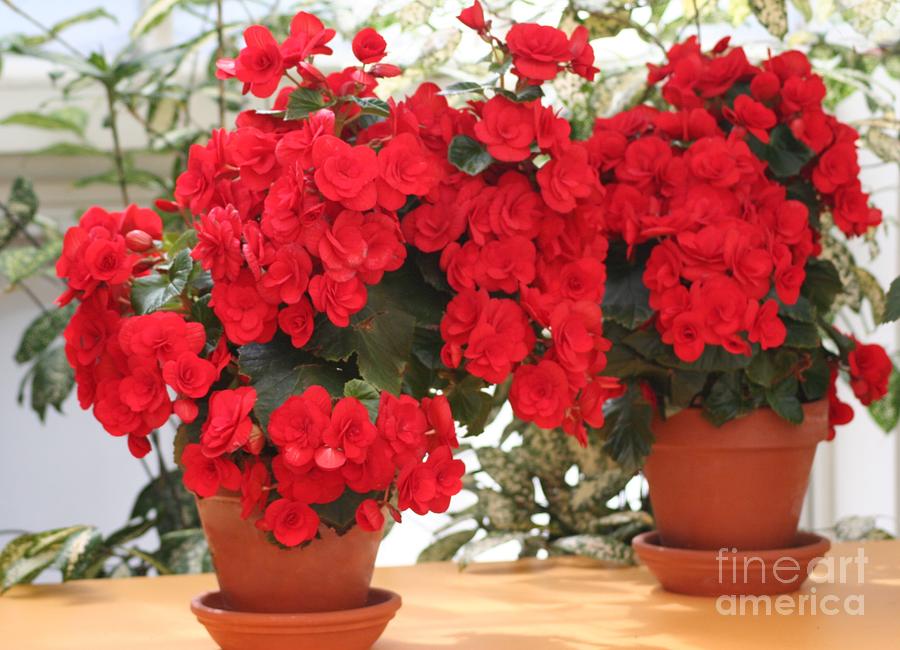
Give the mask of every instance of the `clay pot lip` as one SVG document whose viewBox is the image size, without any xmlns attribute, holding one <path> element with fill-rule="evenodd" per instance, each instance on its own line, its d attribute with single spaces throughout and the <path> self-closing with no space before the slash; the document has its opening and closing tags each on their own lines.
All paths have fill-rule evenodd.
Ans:
<svg viewBox="0 0 900 650">
<path fill-rule="evenodd" d="M 768 407 L 760 408 L 717 427 L 707 420 L 698 406 L 684 409 L 664 420 L 655 417 L 651 425 L 655 438 L 651 450 L 662 449 L 669 451 L 681 448 L 693 451 L 738 449 L 742 451 L 814 446 L 828 437 L 828 401 L 824 399 L 802 404 L 804 421 L 796 426 L 783 419 Z"/>
<path fill-rule="evenodd" d="M 724 556 L 724 565 L 719 559 L 720 551 L 683 549 L 660 546 L 658 532 L 651 531 L 634 537 L 632 545 L 643 565 L 657 578 L 664 590 L 691 597 L 708 597 L 751 595 L 778 595 L 797 591 L 808 578 L 814 566 L 830 548 L 830 542 L 819 535 L 807 532 L 798 532 L 795 539 L 799 545 L 788 548 L 755 551 L 747 550 L 733 552 L 729 550 Z M 741 574 L 734 574 L 734 567 L 740 567 Z M 797 564 L 779 564 L 783 559 Z M 744 564 L 742 560 L 751 558 L 755 561 Z"/>
<path fill-rule="evenodd" d="M 632 541 L 633 548 L 645 564 L 656 563 L 669 563 L 700 567 L 717 566 L 717 556 L 720 550 L 704 550 L 662 546 L 660 536 L 656 529 L 637 535 Z M 730 561 L 735 558 L 739 560 L 745 558 L 759 558 L 767 564 L 775 562 L 782 558 L 809 559 L 823 556 L 832 547 L 829 539 L 813 532 L 798 531 L 795 538 L 795 545 L 778 549 L 752 550 L 733 550 L 728 547 L 725 557 Z"/>
<path fill-rule="evenodd" d="M 369 588 L 368 604 L 359 608 L 326 612 L 280 613 L 246 612 L 229 610 L 222 607 L 220 590 L 205 592 L 194 597 L 191 602 L 191 610 L 204 625 L 214 625 L 218 627 L 253 628 L 271 629 L 276 628 L 303 628 L 311 633 L 337 627 L 354 628 L 365 627 L 390 620 L 403 603 L 399 594 L 385 589 Z"/>
</svg>

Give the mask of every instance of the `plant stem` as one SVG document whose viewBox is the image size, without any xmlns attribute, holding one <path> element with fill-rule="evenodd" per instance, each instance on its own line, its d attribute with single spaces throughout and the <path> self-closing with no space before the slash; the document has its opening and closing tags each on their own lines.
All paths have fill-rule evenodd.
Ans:
<svg viewBox="0 0 900 650">
<path fill-rule="evenodd" d="M 0 203 L 0 208 L 3 212 L 5 217 L 16 227 L 16 231 L 22 235 L 30 244 L 36 248 L 40 248 L 41 244 L 32 234 L 28 232 L 24 224 L 9 209 L 5 204 Z M 23 282 L 19 282 L 18 285 L 29 297 L 36 306 L 44 313 L 48 311 L 42 300 L 38 297 L 28 285 Z"/>
<path fill-rule="evenodd" d="M 25 224 L 21 223 L 17 216 L 9 209 L 7 205 L 0 203 L 0 208 L 3 212 L 5 217 L 16 227 L 18 233 L 21 233 L 24 238 L 31 244 L 38 249 L 41 245 L 40 242 L 30 233 L 27 230 Z"/>
<path fill-rule="evenodd" d="M 0 0 L 4 4 L 11 10 L 46 34 L 49 38 L 58 42 L 76 57 L 83 58 L 83 55 L 73 46 L 56 33 L 41 23 L 16 5 L 10 0 Z"/>
<path fill-rule="evenodd" d="M 697 32 L 697 36 L 698 46 L 700 46 L 702 38 L 701 37 L 701 27 L 700 14 L 697 2 L 697 0 L 692 0 L 693 7 L 694 11 L 694 19 Z"/>
<path fill-rule="evenodd" d="M 147 476 L 152 482 L 155 478 L 145 458 L 139 458 L 140 462 Z"/>
<path fill-rule="evenodd" d="M 217 40 L 218 44 L 217 51 L 217 60 L 224 56 L 224 41 L 223 18 L 223 11 L 222 0 L 216 0 L 216 20 Z M 218 79 L 218 97 L 219 119 L 220 128 L 226 128 L 225 79 Z"/>
<path fill-rule="evenodd" d="M 116 169 L 123 206 L 130 205 L 125 169 L 124 158 L 119 135 L 116 110 L 115 105 L 115 92 L 112 86 L 108 83 L 104 85 L 109 113 L 109 124 L 112 135 L 113 145 L 113 157 Z"/>
</svg>

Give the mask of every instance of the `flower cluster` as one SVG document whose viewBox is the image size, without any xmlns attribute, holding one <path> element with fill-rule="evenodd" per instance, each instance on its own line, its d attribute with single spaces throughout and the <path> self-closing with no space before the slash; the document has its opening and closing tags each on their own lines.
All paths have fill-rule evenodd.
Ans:
<svg viewBox="0 0 900 650">
<path fill-rule="evenodd" d="M 368 530 L 380 529 L 385 511 L 443 512 L 461 485 L 462 463 L 451 458 L 457 435 L 450 404 L 470 376 L 476 388 L 511 381 L 509 396 L 516 414 L 543 427 L 561 427 L 586 444 L 586 425 L 601 426 L 603 401 L 619 389 L 615 381 L 600 377 L 608 345 L 602 330 L 605 243 L 598 214 L 604 192 L 585 145 L 571 140 L 568 122 L 540 102 L 540 85 L 565 70 L 591 80 L 596 72 L 585 27 L 570 34 L 529 23 L 512 27 L 505 42 L 493 36 L 477 3 L 462 15 L 509 64 L 518 80 L 515 91 L 494 90 L 492 96 L 455 108 L 435 84 L 423 84 L 405 100 L 384 102 L 374 95 L 379 79 L 401 72 L 385 62 L 386 42 L 374 29 L 364 29 L 353 38 L 352 51 L 361 64 L 325 75 L 312 60 L 328 53 L 335 33 L 310 14 L 299 12 L 280 43 L 265 26 L 248 27 L 238 57 L 217 62 L 218 76 L 240 80 L 244 93 L 273 100 L 273 110 L 240 113 L 234 131 L 215 130 L 206 145 L 192 145 L 172 202 L 158 202 L 159 209 L 180 213 L 196 237 L 164 238 L 157 214 L 132 207 L 120 215 L 90 210 L 68 234 L 58 272 L 82 303 L 66 334 L 83 402 L 113 435 L 127 435 L 135 456 L 149 451 L 148 434 L 175 413 L 183 424 L 177 446 L 186 486 L 203 498 L 224 490 L 240 491 L 245 518 L 261 511 L 257 525 L 287 547 L 307 542 L 318 532 L 322 506 L 355 494 L 356 524 Z M 436 378 L 423 389 L 363 363 L 363 348 L 403 371 L 412 360 L 395 356 L 391 326 L 396 300 L 412 303 L 396 318 L 440 337 L 432 350 L 412 352 L 430 362 Z M 247 368 L 245 360 L 267 347 L 282 351 L 288 339 L 302 367 L 317 373 L 300 394 L 265 381 L 266 366 Z M 439 312 L 422 315 L 412 294 L 385 301 L 391 283 L 372 291 L 388 275 L 423 278 L 417 265 L 427 258 L 447 276 L 438 292 Z M 476 170 L 459 156 L 466 151 L 483 159 Z M 161 297 L 148 303 L 144 297 L 157 288 Z"/>
<path fill-rule="evenodd" d="M 885 395 L 892 364 L 881 347 L 861 344 L 830 326 L 837 297 L 842 293 L 840 273 L 829 259 L 833 247 L 878 225 L 882 218 L 860 186 L 854 130 L 824 111 L 825 86 L 802 53 L 793 51 L 771 56 L 760 65 L 750 64 L 743 50 L 724 39 L 705 54 L 694 37 L 671 48 L 664 66 L 649 65 L 649 86 L 661 84 L 662 108 L 644 105 L 596 121 L 586 148 L 606 192 L 599 206 L 599 219 L 610 238 L 609 288 L 626 304 L 607 333 L 626 352 L 607 370 L 635 389 L 628 398 L 671 410 L 699 406 L 716 425 L 757 408 L 769 407 L 791 422 L 803 421 L 802 403 L 829 398 L 832 424 L 844 424 L 852 418 L 852 409 L 838 400 L 834 383 L 843 367 L 857 396 L 865 405 Z M 625 461 L 640 462 L 641 451 Z M 834 345 L 823 346 L 823 335 Z"/>
<path fill-rule="evenodd" d="M 66 279 L 69 288 L 59 300 L 66 303 L 76 297 L 80 303 L 64 332 L 66 356 L 75 371 L 80 405 L 85 409 L 93 407 L 96 418 L 111 435 L 127 437 L 129 449 L 136 458 L 146 455 L 151 448 L 147 435 L 166 422 L 174 411 L 186 422 L 196 417 L 197 409 L 193 399 L 205 396 L 230 358 L 227 350 L 219 346 L 209 361 L 201 356 L 206 344 L 206 332 L 201 324 L 188 322 L 178 313 L 162 312 L 130 317 L 129 283 L 135 276 L 146 272 L 158 256 L 153 249 L 153 241 L 162 237 L 162 221 L 155 212 L 131 205 L 123 212 L 108 212 L 98 207 L 89 209 L 77 225 L 67 231 L 57 269 L 59 276 Z"/>
<path fill-rule="evenodd" d="M 364 100 L 373 98 L 378 77 L 394 75 L 395 67 L 374 63 L 384 56 L 385 41 L 369 28 L 355 37 L 352 48 L 363 65 L 325 76 L 306 59 L 312 54 L 329 54 L 328 42 L 335 34 L 312 15 L 300 12 L 292 23 L 290 36 L 279 44 L 265 27 L 253 26 L 245 31 L 246 46 L 235 60 L 219 61 L 219 71 L 244 81 L 244 91 L 268 98 L 293 67 L 301 76 L 300 89 L 286 87 L 275 100 L 275 108 L 287 110 L 285 115 L 240 114 L 235 132 L 216 131 L 206 146 L 192 146 L 186 171 L 178 180 L 175 194 L 179 206 L 200 217 L 196 227 L 200 238 L 191 255 L 211 274 L 214 284 L 211 304 L 230 341 L 238 345 L 268 342 L 279 328 L 290 336 L 295 347 L 302 347 L 312 336 L 315 313 L 324 313 L 335 326 L 343 327 L 367 304 L 367 286 L 378 283 L 384 273 L 399 269 L 407 256 L 396 213 L 410 198 L 432 192 L 441 181 L 445 167 L 420 136 L 414 102 L 400 130 L 353 128 L 363 117 Z M 290 93 L 299 92 L 318 108 L 294 120 Z"/>
<path fill-rule="evenodd" d="M 221 489 L 240 491 L 244 518 L 260 510 L 264 514 L 255 522 L 259 529 L 270 532 L 283 546 L 296 546 L 315 538 L 321 520 L 311 505 L 333 503 L 348 490 L 361 495 L 381 494 L 361 501 L 356 510 L 356 522 L 363 530 L 376 531 L 383 527 L 385 509 L 399 522 L 401 511 L 410 509 L 419 514 L 446 511 L 450 498 L 462 489 L 461 478 L 465 469 L 462 461 L 452 459 L 452 449 L 458 447 L 452 416 L 446 398 L 438 396 L 420 401 L 383 392 L 374 424 L 367 408 L 357 398 L 345 397 L 335 402 L 322 386 L 313 386 L 289 398 L 272 412 L 268 425 L 268 440 L 276 453 L 268 463 L 261 454 L 266 443 L 260 427 L 250 418 L 257 396 L 254 389 L 247 386 L 213 392 L 199 442 L 186 445 L 182 455 L 185 486 L 201 497 L 213 496 Z M 397 507 L 390 503 L 390 492 L 396 481 Z M 247 452 L 239 465 L 231 454 L 239 450 Z"/>
<path fill-rule="evenodd" d="M 583 26 L 569 36 L 557 28 L 526 24 L 514 25 L 505 44 L 492 36 L 477 2 L 459 18 L 512 62 L 512 71 L 519 79 L 515 93 L 496 91 L 493 97 L 473 100 L 462 111 L 453 111 L 442 97 L 432 97 L 432 115 L 455 115 L 440 121 L 456 128 L 444 131 L 442 148 L 450 148 L 452 162 L 465 170 L 464 160 L 453 159 L 456 146 L 478 153 L 488 161 L 474 175 L 454 173 L 402 219 L 402 231 L 410 245 L 425 253 L 440 253 L 440 265 L 454 294 L 441 324 L 443 362 L 497 385 L 511 378 L 510 401 L 517 416 L 545 428 L 561 427 L 586 444 L 586 423 L 599 428 L 603 422 L 602 403 L 616 388 L 616 382 L 598 377 L 604 366 L 607 342 L 602 333 L 601 303 L 605 277 L 606 240 L 601 233 L 597 206 L 604 193 L 584 143 L 571 140 L 569 123 L 540 101 L 540 94 L 530 90 L 566 69 L 590 79 L 594 76 L 593 57 Z M 548 158 L 538 169 L 537 159 Z"/>
<path fill-rule="evenodd" d="M 729 48 L 727 37 L 719 42 L 708 55 L 701 52 L 697 38 L 691 38 L 669 50 L 669 62 L 663 67 L 650 66 L 649 82 L 666 81 L 662 89 L 663 97 L 682 114 L 682 121 L 688 120 L 694 109 L 705 109 L 722 118 L 742 137 L 748 134 L 763 144 L 768 144 L 780 126 L 786 127 L 790 134 L 809 149 L 812 159 L 804 170 L 819 193 L 822 203 L 832 211 L 836 225 L 848 236 L 860 235 L 882 222 L 881 211 L 869 206 L 869 196 L 861 190 L 856 146 L 857 132 L 822 109 L 827 89 L 821 77 L 814 73 L 807 57 L 802 52 L 790 51 L 771 57 L 759 66 L 750 65 L 741 47 Z"/>
<path fill-rule="evenodd" d="M 448 119 L 472 119 L 455 111 L 434 112 L 438 89 L 430 84 L 402 103 L 384 103 L 373 95 L 378 79 L 399 74 L 397 67 L 382 63 L 386 42 L 372 29 L 361 30 L 351 46 L 361 65 L 325 76 L 312 64 L 312 55 L 328 54 L 334 33 L 313 16 L 302 12 L 293 19 L 290 36 L 279 44 L 264 26 L 245 30 L 246 45 L 235 60 L 219 60 L 219 76 L 239 78 L 245 91 L 264 98 L 276 94 L 274 111 L 240 113 L 234 131 L 216 130 L 206 145 L 194 145 L 176 185 L 175 202 L 158 201 L 160 209 L 181 213 L 195 237 L 166 238 L 157 212 L 132 206 L 119 214 L 92 207 L 66 235 L 57 272 L 69 285 L 60 302 L 81 302 L 65 332 L 67 357 L 75 369 L 81 406 L 90 408 L 109 434 L 127 437 L 130 451 L 139 458 L 151 450 L 149 435 L 175 414 L 182 423 L 176 445 L 187 488 L 203 498 L 227 490 L 240 492 L 245 518 L 261 512 L 256 525 L 287 547 L 311 540 L 320 528 L 316 506 L 351 497 L 359 526 L 372 532 L 381 528 L 386 510 L 397 520 L 401 511 L 444 512 L 460 488 L 464 465 L 451 456 L 458 444 L 449 399 L 435 389 L 418 398 L 381 391 L 379 401 L 365 381 L 366 400 L 337 395 L 345 381 L 357 380 L 345 364 L 303 352 L 323 377 L 341 377 L 340 385 L 309 382 L 301 394 L 279 393 L 279 403 L 262 411 L 263 396 L 256 388 L 268 369 L 248 374 L 240 359 L 243 346 L 268 344 L 280 329 L 295 350 L 302 350 L 311 339 L 317 315 L 323 316 L 320 327 L 349 331 L 350 319 L 366 306 L 368 288 L 403 265 L 408 255 L 398 213 L 437 191 L 452 168 L 446 159 Z M 343 530 L 347 522 L 322 521 Z"/>
<path fill-rule="evenodd" d="M 632 247 L 655 241 L 642 275 L 663 341 L 672 345 L 678 358 L 689 363 L 698 359 L 708 345 L 721 346 L 733 354 L 750 355 L 753 342 L 765 350 L 783 345 L 787 329 L 778 314 L 779 304 L 794 305 L 806 280 L 806 261 L 822 252 L 807 204 L 790 195 L 782 172 L 767 159 L 765 146 L 774 146 L 774 139 L 795 138 L 811 160 L 801 172 L 810 176 L 823 204 L 832 208 L 836 224 L 849 235 L 859 234 L 882 220 L 860 189 L 855 146 L 856 132 L 822 111 L 824 86 L 803 55 L 794 51 L 769 58 L 760 68 L 750 64 L 741 48 L 728 48 L 726 39 L 708 55 L 702 53 L 694 37 L 670 50 L 670 60 L 664 67 L 651 66 L 650 83 L 665 79 L 662 95 L 677 111 L 660 111 L 644 106 L 597 123 L 589 145 L 593 161 L 609 181 L 602 213 L 607 230 Z M 858 201 L 865 209 L 847 210 Z"/>
<path fill-rule="evenodd" d="M 646 262 L 643 279 L 649 290 L 649 305 L 659 314 L 656 323 L 664 342 L 674 345 L 675 354 L 686 363 L 698 359 L 707 345 L 721 345 L 733 354 L 749 355 L 753 341 L 765 349 L 781 346 L 787 333 L 777 314 L 778 304 L 771 296 L 772 288 L 783 304 L 794 304 L 798 299 L 807 259 L 817 252 L 805 204 L 788 198 L 784 186 L 766 177 L 765 167 L 736 132 L 722 134 L 713 116 L 703 109 L 694 109 L 690 115 L 643 111 L 639 122 L 628 124 L 624 119 L 599 122 L 590 143 L 598 166 L 614 177 L 603 205 L 606 227 L 630 246 L 657 240 Z M 676 129 L 667 128 L 672 119 L 685 119 L 690 141 L 682 146 L 675 141 L 686 139 L 679 124 Z M 640 136 L 629 130 L 640 124 Z M 617 150 L 609 145 L 615 140 L 621 145 Z"/>
</svg>

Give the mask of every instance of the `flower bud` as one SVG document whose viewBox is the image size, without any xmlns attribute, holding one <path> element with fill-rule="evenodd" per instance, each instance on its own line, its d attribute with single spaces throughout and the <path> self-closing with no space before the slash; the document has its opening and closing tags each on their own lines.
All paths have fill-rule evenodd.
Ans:
<svg viewBox="0 0 900 650">
<path fill-rule="evenodd" d="M 370 70 L 371 75 L 378 78 L 386 78 L 395 77 L 402 74 L 402 69 L 395 65 L 379 63 L 372 66 Z"/>
<path fill-rule="evenodd" d="M 246 452 L 256 455 L 260 453 L 265 443 L 265 438 L 263 433 L 259 426 L 255 424 L 253 424 L 249 438 L 245 446 Z"/>
<path fill-rule="evenodd" d="M 153 238 L 145 231 L 136 229 L 128 232 L 125 237 L 126 244 L 129 249 L 134 252 L 143 252 L 153 248 Z"/>
</svg>

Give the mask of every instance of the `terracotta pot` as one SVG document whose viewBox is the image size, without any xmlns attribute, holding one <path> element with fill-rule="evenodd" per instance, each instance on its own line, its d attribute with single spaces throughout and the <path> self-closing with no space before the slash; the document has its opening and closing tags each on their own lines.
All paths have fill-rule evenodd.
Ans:
<svg viewBox="0 0 900 650">
<path fill-rule="evenodd" d="M 717 428 L 702 416 L 700 409 L 686 409 L 665 420 L 655 420 L 652 427 L 656 440 L 643 469 L 650 488 L 650 498 L 661 541 L 665 547 L 714 550 L 722 548 L 757 550 L 786 548 L 793 545 L 817 443 L 826 438 L 828 430 L 828 403 L 823 400 L 804 405 L 804 421 L 799 425 L 790 424 L 768 409 L 761 409 Z"/>
<path fill-rule="evenodd" d="M 366 605 L 377 552 L 382 537 L 381 533 L 366 532 L 356 526 L 340 537 L 333 529 L 323 525 L 320 529 L 321 539 L 317 539 L 303 548 L 283 549 L 268 541 L 266 534 L 255 527 L 255 517 L 241 520 L 239 496 L 217 495 L 197 500 L 200 517 L 210 548 L 224 605 L 229 609 L 241 612 L 286 613 L 329 612 L 359 608 Z"/>
</svg>

